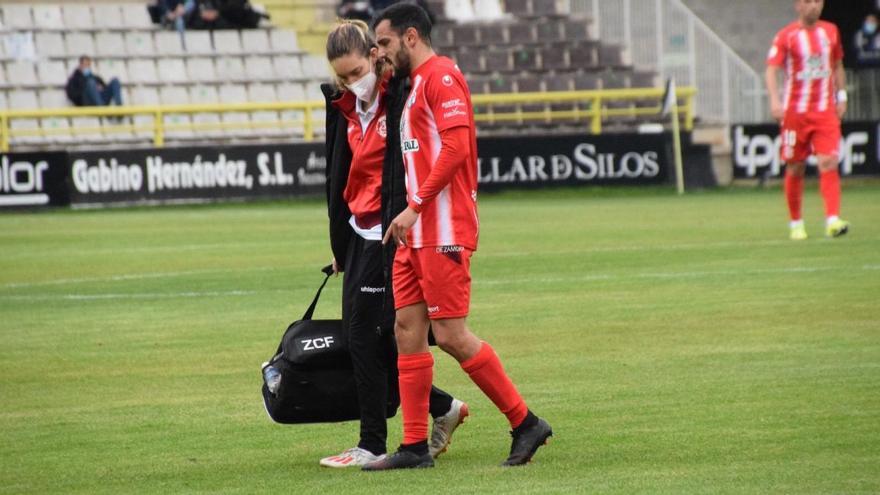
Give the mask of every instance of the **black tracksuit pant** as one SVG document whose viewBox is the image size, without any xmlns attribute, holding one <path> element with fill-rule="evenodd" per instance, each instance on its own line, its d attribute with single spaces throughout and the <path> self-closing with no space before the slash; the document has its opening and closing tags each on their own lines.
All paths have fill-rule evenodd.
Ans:
<svg viewBox="0 0 880 495">
<path fill-rule="evenodd" d="M 386 453 L 387 426 L 386 415 L 389 402 L 396 408 L 399 403 L 397 372 L 397 353 L 393 333 L 394 309 L 389 296 L 389 307 L 385 307 L 385 283 L 383 273 L 382 246 L 380 241 L 369 241 L 354 233 L 348 248 L 343 284 L 343 323 L 348 332 L 349 348 L 352 359 L 360 409 L 360 439 L 358 447 L 368 450 L 376 455 Z M 433 386 L 430 397 L 430 412 L 433 417 L 441 416 L 450 410 L 453 397 Z"/>
</svg>

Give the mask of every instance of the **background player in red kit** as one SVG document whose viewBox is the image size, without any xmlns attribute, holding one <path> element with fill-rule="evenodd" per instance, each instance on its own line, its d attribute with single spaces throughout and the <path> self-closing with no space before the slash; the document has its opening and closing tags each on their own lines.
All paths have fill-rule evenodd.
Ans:
<svg viewBox="0 0 880 495">
<path fill-rule="evenodd" d="M 365 471 L 434 466 L 427 445 L 428 400 L 434 363 L 427 339 L 430 324 L 438 345 L 457 360 L 470 377 L 506 416 L 512 428 L 513 441 L 509 457 L 503 464 L 509 466 L 525 464 L 552 433 L 549 424 L 532 413 L 503 369 L 499 358 L 488 344 L 479 340 L 466 325 L 470 296 L 469 260 L 477 245 L 478 230 L 477 201 L 477 150 L 470 93 L 462 74 L 450 59 L 435 55 L 431 46 L 431 24 L 425 11 L 415 5 L 399 3 L 381 12 L 374 21 L 379 56 L 393 65 L 396 76 L 410 75 L 412 88 L 403 110 L 399 129 L 405 169 L 408 206 L 389 225 L 382 242 L 399 243 L 394 262 L 392 279 L 396 310 L 395 334 L 398 345 L 399 384 L 405 438 L 395 455 L 364 465 Z"/>
<path fill-rule="evenodd" d="M 840 200 L 840 182 L 838 169 L 841 132 L 840 121 L 846 110 L 845 74 L 843 64 L 843 51 L 838 29 L 834 24 L 819 20 L 825 0 L 796 0 L 795 4 L 798 20 L 783 28 L 775 37 L 767 59 L 766 81 L 773 117 L 781 122 L 782 147 L 781 158 L 786 165 L 784 188 L 790 214 L 790 239 L 805 240 L 807 235 L 801 215 L 805 162 L 809 155 L 815 154 L 818 160 L 820 191 L 825 203 L 826 221 L 826 236 L 835 237 L 845 234 L 849 228 L 849 223 L 839 218 Z M 785 89 L 784 102 L 780 101 L 777 83 L 779 70 L 785 68 Z"/>
</svg>

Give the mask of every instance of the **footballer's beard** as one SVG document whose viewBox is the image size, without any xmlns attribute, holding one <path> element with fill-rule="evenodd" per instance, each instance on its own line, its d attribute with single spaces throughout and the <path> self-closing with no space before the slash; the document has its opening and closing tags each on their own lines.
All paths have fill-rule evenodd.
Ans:
<svg viewBox="0 0 880 495">
<path fill-rule="evenodd" d="M 394 65 L 396 75 L 407 77 L 410 75 L 412 67 L 411 66 L 411 60 L 409 50 L 404 46 L 403 45 L 395 56 Z"/>
<path fill-rule="evenodd" d="M 812 25 L 816 23 L 820 19 L 821 15 L 821 9 L 812 9 L 805 12 L 801 16 L 802 22 L 808 25 Z"/>
</svg>

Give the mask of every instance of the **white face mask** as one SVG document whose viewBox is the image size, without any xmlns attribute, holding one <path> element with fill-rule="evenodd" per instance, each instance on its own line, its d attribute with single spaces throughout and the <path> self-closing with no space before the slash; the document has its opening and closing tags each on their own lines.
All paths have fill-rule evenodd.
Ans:
<svg viewBox="0 0 880 495">
<path fill-rule="evenodd" d="M 354 93 L 356 97 L 364 102 L 368 102 L 375 88 L 377 81 L 377 76 L 372 70 L 361 78 L 348 86 L 348 89 Z"/>
</svg>

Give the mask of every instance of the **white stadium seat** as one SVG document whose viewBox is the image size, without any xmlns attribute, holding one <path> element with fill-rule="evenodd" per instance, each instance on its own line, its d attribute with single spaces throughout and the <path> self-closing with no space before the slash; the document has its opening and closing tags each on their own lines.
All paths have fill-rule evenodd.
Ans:
<svg viewBox="0 0 880 495">
<path fill-rule="evenodd" d="M 305 91 L 302 85 L 297 83 L 284 82 L 276 85 L 276 94 L 278 101 L 291 102 L 298 102 L 305 101 Z M 281 112 L 281 120 L 291 122 L 285 126 L 285 130 L 298 135 L 302 135 L 303 131 L 303 126 L 302 122 L 303 116 L 303 112 L 299 110 L 289 110 Z"/>
<path fill-rule="evenodd" d="M 44 89 L 39 91 L 38 101 L 39 101 L 40 108 L 63 108 L 71 106 L 63 89 L 49 88 L 51 89 Z"/>
<path fill-rule="evenodd" d="M 246 86 L 239 84 L 225 84 L 220 86 L 219 91 L 220 100 L 226 103 L 246 103 L 248 100 Z"/>
<path fill-rule="evenodd" d="M 32 12 L 33 10 L 34 23 L 37 28 L 51 30 L 61 30 L 65 28 L 60 6 L 54 5 L 37 4 L 33 6 Z"/>
<path fill-rule="evenodd" d="M 62 6 L 62 11 L 63 21 L 66 29 L 75 30 L 85 30 L 94 29 L 95 26 L 92 17 L 91 7 L 86 4 L 74 4 L 72 5 L 66 5 Z"/>
<path fill-rule="evenodd" d="M 212 86 L 197 86 L 190 89 L 190 99 L 192 104 L 215 104 L 219 102 L 219 99 L 216 88 Z M 216 124 L 221 122 L 220 115 L 216 113 L 198 113 L 193 116 L 193 122 L 199 124 Z M 219 128 L 209 129 L 196 130 L 195 134 L 199 136 L 212 137 L 218 137 L 223 135 L 223 130 Z"/>
<path fill-rule="evenodd" d="M 276 76 L 281 79 L 292 80 L 304 79 L 303 70 L 298 56 L 291 55 L 273 57 L 273 63 Z"/>
<path fill-rule="evenodd" d="M 41 84 L 48 86 L 64 86 L 66 83 L 68 75 L 64 63 L 56 60 L 43 60 L 37 64 L 38 79 Z"/>
<path fill-rule="evenodd" d="M 245 57 L 245 71 L 251 80 L 260 81 L 268 81 L 275 80 L 276 78 L 271 58 L 267 57 Z"/>
<path fill-rule="evenodd" d="M 324 96 L 320 89 L 318 82 L 312 82 L 306 85 L 306 99 L 310 101 L 324 101 Z M 322 121 L 326 118 L 326 112 L 322 105 L 320 108 L 312 111 L 313 118 Z M 322 125 L 317 125 L 313 127 L 314 132 L 319 135 L 323 135 L 325 131 L 325 127 Z"/>
<path fill-rule="evenodd" d="M 35 25 L 32 17 L 30 5 L 24 4 L 12 4 L 2 6 L 3 21 L 6 28 L 13 30 L 20 29 L 30 29 Z"/>
<path fill-rule="evenodd" d="M 59 32 L 37 32 L 35 35 L 35 46 L 37 56 L 44 58 L 47 57 L 62 57 L 67 55 L 67 51 L 62 34 Z"/>
<path fill-rule="evenodd" d="M 34 109 L 38 108 L 38 101 L 36 92 L 32 90 L 14 90 L 9 92 L 9 108 L 14 109 Z"/>
<path fill-rule="evenodd" d="M 190 103 L 188 91 L 183 86 L 165 86 L 160 89 L 160 100 L 163 105 L 181 105 Z M 170 125 L 187 124 L 191 122 L 191 118 L 189 114 L 173 114 L 164 116 L 164 121 L 166 125 Z M 168 136 L 174 138 L 188 138 L 193 135 L 193 131 L 187 128 L 185 129 L 172 129 L 167 132 Z"/>
<path fill-rule="evenodd" d="M 159 89 L 160 100 L 163 105 L 184 105 L 189 103 L 189 95 L 187 89 L 181 86 L 164 86 Z"/>
<path fill-rule="evenodd" d="M 218 30 L 213 32 L 214 49 L 219 54 L 238 54 L 242 53 L 241 41 L 238 30 Z"/>
<path fill-rule="evenodd" d="M 274 85 L 258 83 L 260 84 L 251 84 L 248 88 L 248 93 L 250 101 L 255 102 L 274 102 L 278 101 Z"/>
<path fill-rule="evenodd" d="M 158 82 L 156 67 L 153 61 L 149 59 L 133 59 L 128 64 L 128 72 L 132 83 L 153 84 Z"/>
<path fill-rule="evenodd" d="M 65 34 L 65 42 L 68 56 L 72 56 L 91 55 L 95 53 L 95 47 L 93 38 L 91 34 L 86 32 L 74 32 Z"/>
<path fill-rule="evenodd" d="M 214 86 L 204 85 L 192 87 L 190 91 L 190 99 L 193 104 L 214 104 L 219 102 L 219 99 L 217 90 Z"/>
<path fill-rule="evenodd" d="M 178 56 L 184 54 L 183 46 L 181 39 L 180 33 L 172 31 L 162 31 L 156 33 L 155 37 L 156 53 L 162 56 Z"/>
<path fill-rule="evenodd" d="M 94 27 L 107 30 L 120 30 L 123 26 L 122 14 L 118 4 L 110 3 L 95 3 L 93 9 Z"/>
<path fill-rule="evenodd" d="M 123 86 L 130 82 L 130 78 L 127 69 L 125 60 L 114 58 L 106 58 L 96 62 L 95 72 L 98 74 L 108 82 L 113 78 L 117 78 Z"/>
<path fill-rule="evenodd" d="M 63 117 L 47 117 L 41 119 L 40 125 L 45 130 L 50 130 L 59 131 L 47 135 L 46 139 L 55 142 L 65 143 L 70 142 L 74 139 L 69 132 L 70 124 L 68 119 Z M 39 96 L 39 100 L 40 108 L 63 108 L 71 106 L 63 90 L 59 89 L 45 89 L 40 91 Z"/>
<path fill-rule="evenodd" d="M 186 51 L 190 54 L 213 54 L 213 48 L 210 33 L 209 31 L 196 31 L 190 30 L 185 32 L 186 44 Z"/>
<path fill-rule="evenodd" d="M 123 21 L 122 26 L 127 28 L 144 29 L 154 29 L 146 5 L 143 3 L 130 3 L 128 4 L 122 4 L 120 7 Z"/>
<path fill-rule="evenodd" d="M 4 88 L 9 86 L 9 85 L 7 81 L 5 73 L 5 69 L 2 63 L 0 63 L 0 88 Z"/>
<path fill-rule="evenodd" d="M 38 102 L 36 92 L 29 90 L 16 90 L 9 93 L 9 108 L 14 109 L 38 109 Z M 40 128 L 38 119 L 29 118 L 25 119 L 12 119 L 10 122 L 10 128 L 14 130 L 31 130 Z M 19 143 L 23 144 L 44 142 L 42 138 L 38 136 L 22 136 L 16 137 L 14 136 L 9 139 L 13 143 Z"/>
<path fill-rule="evenodd" d="M 314 79 L 329 80 L 330 75 L 328 63 L 325 58 L 313 55 L 306 55 L 301 59 L 302 66 L 306 77 Z"/>
<path fill-rule="evenodd" d="M 155 56 L 157 53 L 154 46 L 151 32 L 147 31 L 130 31 L 125 34 L 125 52 L 128 55 L 151 56 Z"/>
<path fill-rule="evenodd" d="M 218 58 L 216 62 L 216 69 L 217 79 L 222 80 L 241 81 L 245 81 L 249 80 L 249 76 L 246 73 L 241 58 L 230 56 Z"/>
<path fill-rule="evenodd" d="M 0 91 L 0 108 L 9 108 L 7 96 L 5 91 Z"/>
<path fill-rule="evenodd" d="M 272 48 L 274 52 L 288 53 L 297 52 L 299 51 L 297 35 L 295 31 L 284 29 L 272 29 L 270 32 L 270 39 Z"/>
<path fill-rule="evenodd" d="M 247 93 L 244 85 L 239 85 L 227 84 L 220 87 L 219 94 L 221 101 L 225 103 L 243 103 L 248 101 Z M 224 123 L 249 123 L 249 117 L 246 112 L 228 112 L 223 114 L 222 119 Z M 226 135 L 232 135 L 245 136 L 252 135 L 252 130 L 243 127 L 239 128 L 226 129 Z"/>
<path fill-rule="evenodd" d="M 105 140 L 104 136 L 101 130 L 101 120 L 97 117 L 73 117 L 71 120 L 72 127 L 78 129 L 89 129 L 83 133 L 79 133 L 75 134 L 74 139 L 78 142 L 101 142 Z"/>
<path fill-rule="evenodd" d="M 250 30 L 242 30 L 241 37 L 242 51 L 247 54 L 261 54 L 271 52 L 271 49 L 268 36 L 266 30 L 260 29 L 252 29 Z"/>
<path fill-rule="evenodd" d="M 95 53 L 99 58 L 103 56 L 118 56 L 123 54 L 120 52 L 120 48 L 125 46 L 124 40 L 122 34 L 118 32 L 100 32 L 95 35 L 95 45 L 96 49 Z"/>
<path fill-rule="evenodd" d="M 205 58 L 200 57 L 198 58 L 190 58 L 186 60 L 187 68 L 187 73 L 190 80 L 196 82 L 212 82 L 216 80 L 216 74 L 213 59 L 205 57 Z"/>
<path fill-rule="evenodd" d="M 134 106 L 154 106 L 159 105 L 159 97 L 158 90 L 153 87 L 134 87 L 130 93 L 130 104 Z M 145 128 L 134 132 L 135 135 L 142 138 L 151 138 L 153 135 L 152 126 L 153 128 L 154 119 L 153 115 L 142 114 L 134 116 L 134 125 L 143 127 Z"/>
<path fill-rule="evenodd" d="M 31 62 L 19 61 L 8 63 L 6 67 L 7 77 L 8 82 L 14 86 L 35 86 L 39 84 L 37 76 L 35 64 Z"/>
<path fill-rule="evenodd" d="M 131 104 L 137 106 L 154 106 L 160 104 L 158 89 L 153 87 L 134 87 L 131 92 Z"/>
<path fill-rule="evenodd" d="M 248 89 L 249 98 L 253 102 L 274 102 L 278 101 L 274 86 L 267 84 L 251 84 Z M 277 111 L 260 111 L 252 112 L 251 117 L 251 122 L 276 122 L 280 119 Z M 258 127 L 256 131 L 259 135 L 278 135 L 286 133 L 282 127 L 268 127 Z"/>
<path fill-rule="evenodd" d="M 177 58 L 163 58 L 158 60 L 158 74 L 160 82 L 167 83 L 183 83 L 187 82 L 187 71 L 183 59 Z"/>
</svg>

